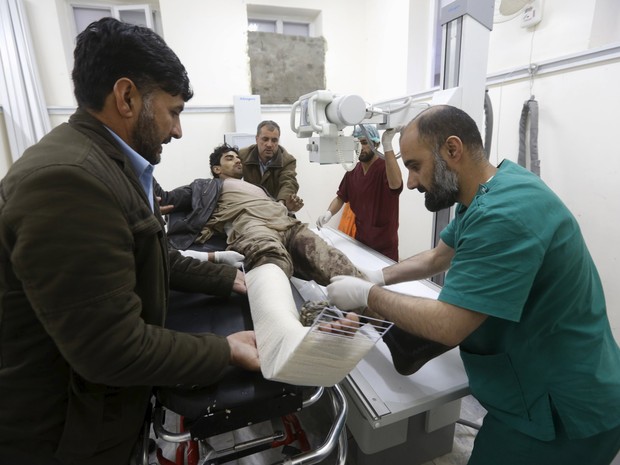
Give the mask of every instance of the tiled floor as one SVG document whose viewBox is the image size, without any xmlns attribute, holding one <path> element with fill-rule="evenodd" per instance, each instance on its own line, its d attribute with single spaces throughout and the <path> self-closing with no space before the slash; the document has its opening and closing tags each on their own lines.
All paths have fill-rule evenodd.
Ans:
<svg viewBox="0 0 620 465">
<path fill-rule="evenodd" d="M 473 444 L 477 431 L 475 428 L 457 423 L 456 426 L 452 452 L 425 463 L 424 465 L 466 465 L 472 450 Z M 461 407 L 461 419 L 477 424 L 480 424 L 486 412 L 484 408 L 471 396 L 467 396 L 462 400 Z"/>
<path fill-rule="evenodd" d="M 458 424 L 456 426 L 453 449 L 451 453 L 444 455 L 422 465 L 466 465 L 472 449 L 476 433 L 476 429 Z M 480 424 L 480 423 L 486 412 L 474 398 L 470 396 L 463 399 L 461 410 L 461 419 L 468 420 Z M 620 452 L 618 455 L 610 465 L 620 465 Z"/>
</svg>

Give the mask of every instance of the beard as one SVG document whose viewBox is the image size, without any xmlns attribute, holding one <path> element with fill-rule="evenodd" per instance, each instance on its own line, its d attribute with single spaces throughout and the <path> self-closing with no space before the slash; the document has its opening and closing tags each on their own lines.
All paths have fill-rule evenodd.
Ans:
<svg viewBox="0 0 620 465">
<path fill-rule="evenodd" d="M 368 151 L 361 151 L 358 157 L 358 160 L 362 162 L 367 162 L 371 160 L 374 156 L 374 153 L 370 150 Z"/>
<path fill-rule="evenodd" d="M 438 152 L 433 152 L 435 161 L 433 183 L 430 190 L 425 192 L 425 206 L 429 211 L 434 212 L 450 207 L 456 203 L 459 194 L 458 179 L 457 174 L 450 170 L 445 161 Z"/>
<path fill-rule="evenodd" d="M 375 154 L 371 152 L 363 152 L 359 154 L 360 155 L 356 158 L 360 161 L 365 163 L 368 161 L 372 160 L 372 156 L 373 158 Z"/>
<path fill-rule="evenodd" d="M 134 142 L 136 152 L 139 154 L 152 165 L 158 164 L 161 160 L 161 152 L 162 142 L 157 133 L 157 127 L 151 107 L 151 102 L 149 97 L 144 99 L 143 106 L 139 115 L 138 120 L 132 134 L 132 138 Z"/>
<path fill-rule="evenodd" d="M 358 146 L 357 148 L 358 154 L 358 161 L 363 162 L 368 162 L 374 158 L 375 154 L 373 147 L 369 144 L 375 144 L 372 142 L 367 142 L 364 146 L 359 141 L 357 142 Z"/>
</svg>

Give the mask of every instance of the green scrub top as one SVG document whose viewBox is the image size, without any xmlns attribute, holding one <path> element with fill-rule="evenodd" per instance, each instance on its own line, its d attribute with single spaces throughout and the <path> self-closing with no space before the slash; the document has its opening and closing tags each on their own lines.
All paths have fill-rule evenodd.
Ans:
<svg viewBox="0 0 620 465">
<path fill-rule="evenodd" d="M 480 187 L 470 206 L 457 205 L 455 219 L 441 232 L 441 239 L 456 252 L 438 300 L 490 316 L 486 321 L 460 344 L 461 354 L 473 394 L 492 415 L 525 434 L 546 441 L 556 438 L 551 408 L 556 410 L 570 438 L 583 438 L 608 430 L 620 424 L 620 351 L 609 326 L 601 282 L 576 220 L 559 198 L 533 173 L 506 159 L 491 180 Z"/>
</svg>

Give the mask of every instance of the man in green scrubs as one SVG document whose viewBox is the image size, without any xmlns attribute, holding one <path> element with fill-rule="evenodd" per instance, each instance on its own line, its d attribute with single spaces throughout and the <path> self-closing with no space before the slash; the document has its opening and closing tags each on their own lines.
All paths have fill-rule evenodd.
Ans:
<svg viewBox="0 0 620 465">
<path fill-rule="evenodd" d="M 403 330 L 451 346 L 459 345 L 472 393 L 488 411 L 474 445 L 469 465 L 585 465 L 609 465 L 620 448 L 620 351 L 609 326 L 601 280 L 586 246 L 578 224 L 561 200 L 535 175 L 506 159 L 496 168 L 486 158 L 476 123 L 463 111 L 447 105 L 433 107 L 421 113 L 406 128 L 401 138 L 402 159 L 409 173 L 407 187 L 424 193 L 426 208 L 435 212 L 458 202 L 454 219 L 442 232 L 438 246 L 387 268 L 367 273 L 372 282 L 350 277 L 335 277 L 327 289 L 331 302 L 344 310 L 365 305 Z M 382 285 L 427 278 L 449 269 L 437 300 L 404 295 L 384 289 Z"/>
</svg>

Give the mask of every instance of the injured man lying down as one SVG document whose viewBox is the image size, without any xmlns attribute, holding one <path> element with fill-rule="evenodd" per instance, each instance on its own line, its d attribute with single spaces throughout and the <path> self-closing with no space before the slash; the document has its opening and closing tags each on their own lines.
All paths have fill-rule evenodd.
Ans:
<svg viewBox="0 0 620 465">
<path fill-rule="evenodd" d="M 363 327 L 351 332 L 350 337 L 342 337 L 348 328 L 334 324 L 335 331 L 313 331 L 303 327 L 293 298 L 289 280 L 293 277 L 327 286 L 333 276 L 342 275 L 365 277 L 342 252 L 331 246 L 288 212 L 286 206 L 272 198 L 263 188 L 242 180 L 242 164 L 236 148 L 223 143 L 209 156 L 213 179 L 197 179 L 190 184 L 167 192 L 155 183 L 155 194 L 161 198 L 160 203 L 172 211 L 167 233 L 172 248 L 183 251 L 187 249 L 213 251 L 211 244 L 219 238 L 226 237 L 225 247 L 237 259 L 243 260 L 247 289 L 263 374 L 266 378 L 297 384 L 330 386 L 340 381 L 382 336 L 391 352 L 395 367 L 400 374 L 408 375 L 418 370 L 425 362 L 449 349 L 443 345 L 406 334 L 395 327 L 386 333 L 389 326 L 366 316 L 362 320 Z M 358 322 L 357 315 L 348 314 L 338 322 Z M 315 322 L 318 328 L 327 326 L 324 320 Z M 315 367 L 322 367 L 319 374 Z"/>
<path fill-rule="evenodd" d="M 181 250 L 190 248 L 201 250 L 200 244 L 206 244 L 205 250 L 209 250 L 208 241 L 226 234 L 228 250 L 235 251 L 245 256 L 243 263 L 246 270 L 250 270 L 266 263 L 276 264 L 288 278 L 294 275 L 302 279 L 315 281 L 319 284 L 326 286 L 332 277 L 340 274 L 363 277 L 347 257 L 338 250 L 330 246 L 304 224 L 291 215 L 284 204 L 276 201 L 261 187 L 242 180 L 242 163 L 238 155 L 238 149 L 225 144 L 216 148 L 210 156 L 210 163 L 213 179 L 198 179 L 188 186 L 184 186 L 169 192 L 157 189 L 162 205 L 174 205 L 173 216 L 168 227 L 169 241 L 174 248 Z M 181 220 L 175 218 L 180 212 L 188 214 Z"/>
</svg>

